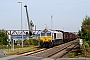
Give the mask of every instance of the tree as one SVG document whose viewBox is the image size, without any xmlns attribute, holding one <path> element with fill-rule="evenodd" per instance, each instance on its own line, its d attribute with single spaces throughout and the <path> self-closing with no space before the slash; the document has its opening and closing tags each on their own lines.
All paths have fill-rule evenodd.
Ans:
<svg viewBox="0 0 90 60">
<path fill-rule="evenodd" d="M 82 26 L 90 25 L 90 16 L 89 18 L 86 14 L 86 17 L 83 19 Z"/>
<path fill-rule="evenodd" d="M 3 29 L 1 30 L 0 31 L 0 45 L 7 45 L 9 43 L 7 41 L 8 37 L 7 32 Z"/>
<path fill-rule="evenodd" d="M 24 45 L 38 45 L 39 43 L 39 41 L 37 39 L 31 38 L 29 40 L 25 40 L 24 43 Z"/>
<path fill-rule="evenodd" d="M 16 43 L 21 45 L 22 44 L 22 40 L 17 40 Z"/>
<path fill-rule="evenodd" d="M 87 56 L 90 51 L 90 17 L 86 16 L 83 20 L 81 28 L 82 29 L 78 31 L 78 35 L 79 35 L 82 40 L 83 38 L 83 45 L 81 46 L 82 50 L 81 50 L 83 54 L 83 55 Z"/>
<path fill-rule="evenodd" d="M 81 28 L 81 32 L 79 29 L 78 35 L 81 36 L 79 37 L 87 41 L 90 40 L 90 17 L 86 16 L 83 20 Z"/>
<path fill-rule="evenodd" d="M 31 45 L 31 41 L 29 40 L 25 40 L 24 43 L 24 45 Z"/>
</svg>

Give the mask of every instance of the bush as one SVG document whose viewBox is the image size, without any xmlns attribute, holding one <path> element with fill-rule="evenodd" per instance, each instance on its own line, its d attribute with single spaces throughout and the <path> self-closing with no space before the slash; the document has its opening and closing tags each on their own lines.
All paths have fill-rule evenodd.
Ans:
<svg viewBox="0 0 90 60">
<path fill-rule="evenodd" d="M 24 47 L 23 49 L 21 48 L 17 48 L 13 50 L 10 49 L 9 51 L 8 49 L 3 51 L 3 54 L 6 55 L 11 55 L 18 54 L 26 52 L 33 51 L 37 50 L 36 46 L 32 46 L 28 47 Z"/>
<path fill-rule="evenodd" d="M 24 43 L 24 45 L 39 45 L 39 40 L 32 38 L 28 39 L 30 40 L 25 40 Z"/>
<path fill-rule="evenodd" d="M 83 53 L 88 52 L 90 49 L 90 47 L 88 43 L 89 42 L 83 41 L 83 43 L 82 47 Z"/>
<path fill-rule="evenodd" d="M 90 40 L 86 42 L 89 44 L 89 48 L 90 46 Z"/>
<path fill-rule="evenodd" d="M 5 45 L 0 45 L 0 49 L 6 49 L 9 48 Z"/>
</svg>

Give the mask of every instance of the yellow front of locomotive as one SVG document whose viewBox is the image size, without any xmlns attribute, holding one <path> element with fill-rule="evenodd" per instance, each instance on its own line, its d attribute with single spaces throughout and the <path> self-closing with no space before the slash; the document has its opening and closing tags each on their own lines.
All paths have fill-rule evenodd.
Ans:
<svg viewBox="0 0 90 60">
<path fill-rule="evenodd" d="M 40 41 L 41 42 L 43 43 L 48 42 L 52 42 L 52 39 L 51 32 L 41 32 Z"/>
<path fill-rule="evenodd" d="M 40 46 L 43 47 L 48 47 L 52 46 L 52 33 L 46 29 L 40 33 Z"/>
</svg>

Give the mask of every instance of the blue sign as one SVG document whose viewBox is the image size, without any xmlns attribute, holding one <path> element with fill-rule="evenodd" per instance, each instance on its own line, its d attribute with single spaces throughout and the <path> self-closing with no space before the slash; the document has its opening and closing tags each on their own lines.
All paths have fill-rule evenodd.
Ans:
<svg viewBox="0 0 90 60">
<path fill-rule="evenodd" d="M 14 39 L 22 39 L 22 35 L 11 35 L 11 38 Z M 23 39 L 26 39 L 30 37 L 29 35 L 23 35 Z"/>
</svg>

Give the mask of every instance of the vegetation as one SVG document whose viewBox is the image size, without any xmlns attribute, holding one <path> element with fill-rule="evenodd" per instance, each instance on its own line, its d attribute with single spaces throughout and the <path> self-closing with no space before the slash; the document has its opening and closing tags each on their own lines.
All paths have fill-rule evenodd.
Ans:
<svg viewBox="0 0 90 60">
<path fill-rule="evenodd" d="M 8 48 L 7 45 L 0 45 L 0 49 L 7 49 Z"/>
<path fill-rule="evenodd" d="M 10 55 L 22 53 L 35 50 L 37 49 L 36 46 L 37 48 L 39 44 L 39 40 L 32 38 L 28 39 L 30 40 L 24 40 L 23 44 L 24 42 L 24 48 L 22 50 L 22 40 L 17 40 L 15 44 L 17 44 L 13 47 L 16 49 L 12 50 L 11 47 L 8 49 L 4 51 L 5 56 L 6 55 Z"/>
<path fill-rule="evenodd" d="M 11 42 L 8 38 L 7 32 L 3 29 L 1 30 L 0 31 L 0 49 L 8 49 L 4 51 L 4 54 L 8 54 L 6 55 L 10 54 L 14 54 L 26 52 L 36 50 L 37 48 L 35 47 L 39 45 L 39 40 L 32 38 L 28 40 L 24 40 L 23 42 L 24 44 L 24 48 L 22 50 L 21 46 L 22 48 L 21 44 L 22 46 L 22 40 L 17 40 L 16 43 L 14 39 L 14 43 L 15 45 L 14 46 L 15 50 L 13 50 L 11 49 L 13 41 L 12 39 Z M 16 45 L 19 44 L 21 45 Z"/>
<path fill-rule="evenodd" d="M 3 52 L 4 55 L 11 55 L 18 54 L 31 51 L 37 50 L 36 46 L 30 46 L 28 47 L 24 47 L 23 49 L 21 48 L 17 48 L 13 50 L 8 50 L 8 49 Z"/>
<path fill-rule="evenodd" d="M 8 36 L 5 30 L 3 29 L 1 30 L 0 31 L 0 45 L 7 45 L 9 43 L 7 42 Z"/>
<path fill-rule="evenodd" d="M 21 45 L 22 44 L 22 40 L 18 40 L 17 39 L 16 44 L 20 44 Z"/>
<path fill-rule="evenodd" d="M 25 40 L 24 43 L 24 45 L 39 45 L 39 40 L 32 38 L 28 39 L 30 40 Z"/>
<path fill-rule="evenodd" d="M 0 28 L 0 49 L 4 49 L 7 48 L 8 40 L 7 42 L 8 36 L 5 30 L 3 29 L 1 30 Z"/>
<path fill-rule="evenodd" d="M 29 38 L 31 39 L 27 39 L 23 41 L 24 45 L 28 46 L 33 45 L 39 45 L 39 40 L 38 40 L 34 38 Z M 15 44 L 18 45 L 16 44 L 22 45 L 22 40 L 17 40 Z"/>
<path fill-rule="evenodd" d="M 83 45 L 79 47 L 82 48 L 78 50 L 82 51 L 78 54 L 78 51 L 73 53 L 73 52 L 69 54 L 71 57 L 89 57 L 90 59 L 90 53 L 89 55 L 90 51 L 90 17 L 86 16 L 83 20 L 81 28 L 82 29 L 78 31 L 78 34 L 81 39 L 83 39 Z"/>
<path fill-rule="evenodd" d="M 83 44 L 82 48 L 84 49 L 84 48 L 89 51 L 90 49 L 90 17 L 86 16 L 84 20 L 83 18 L 83 20 L 81 28 L 81 32 L 79 29 L 79 34 L 77 35 L 79 35 L 82 40 L 83 38 Z"/>
</svg>

